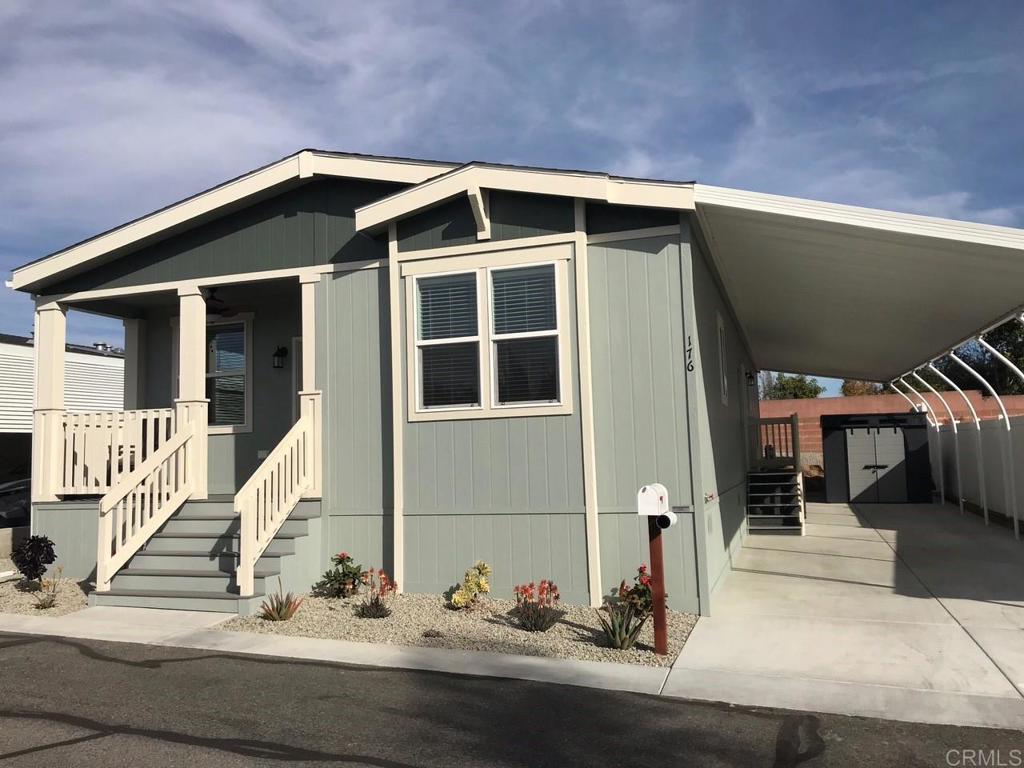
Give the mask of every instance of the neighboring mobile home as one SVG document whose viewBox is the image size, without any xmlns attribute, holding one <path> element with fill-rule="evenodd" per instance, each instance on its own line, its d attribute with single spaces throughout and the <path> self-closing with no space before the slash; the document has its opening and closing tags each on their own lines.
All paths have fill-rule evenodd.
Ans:
<svg viewBox="0 0 1024 768">
<path fill-rule="evenodd" d="M 855 251 L 867 232 L 885 251 L 849 264 L 871 270 L 935 237 L 983 249 L 989 228 L 679 183 L 480 163 L 450 164 L 306 150 L 15 270 L 14 288 L 34 293 L 41 371 L 36 399 L 33 492 L 36 531 L 53 537 L 69 574 L 96 579 L 98 603 L 247 611 L 279 574 L 288 589 L 307 590 L 334 552 L 345 549 L 366 565 L 383 565 L 408 592 L 441 592 L 479 557 L 493 564 L 495 593 L 510 593 L 513 583 L 552 577 L 568 601 L 594 604 L 647 557 L 645 524 L 636 517 L 636 490 L 652 481 L 665 484 L 681 521 L 666 533 L 667 589 L 673 607 L 705 613 L 744 536 L 747 472 L 761 461 L 754 372 L 760 367 L 877 379 L 984 325 L 969 311 L 930 323 L 936 339 L 919 333 L 900 340 L 874 326 L 873 302 L 915 311 L 911 273 L 880 284 L 858 309 L 869 313 L 858 330 L 878 336 L 869 359 L 859 338 L 850 338 L 851 301 L 809 288 L 794 254 L 806 254 L 808 244 L 838 258 Z M 125 319 L 125 412 L 88 421 L 69 417 L 62 376 L 66 309 L 78 307 Z M 794 285 L 817 326 L 790 315 Z M 794 461 L 773 448 L 769 462 L 778 468 Z"/>
<path fill-rule="evenodd" d="M 0 333 L 0 469 L 0 483 L 28 478 L 30 473 L 34 388 L 36 370 L 33 338 Z M 123 409 L 123 356 L 121 351 L 102 344 L 90 346 L 67 343 L 65 355 L 66 394 L 65 403 L 70 410 L 85 412 L 102 411 L 119 411 Z"/>
</svg>

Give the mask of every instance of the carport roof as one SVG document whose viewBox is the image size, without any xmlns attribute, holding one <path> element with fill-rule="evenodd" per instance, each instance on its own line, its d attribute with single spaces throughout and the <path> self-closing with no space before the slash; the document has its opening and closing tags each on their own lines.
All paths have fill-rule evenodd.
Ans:
<svg viewBox="0 0 1024 768">
<path fill-rule="evenodd" d="M 695 184 L 695 208 L 712 257 L 758 368 L 885 382 L 923 364 L 1013 315 L 1024 303 L 1024 230 L 956 221 L 761 194 Z"/>
</svg>

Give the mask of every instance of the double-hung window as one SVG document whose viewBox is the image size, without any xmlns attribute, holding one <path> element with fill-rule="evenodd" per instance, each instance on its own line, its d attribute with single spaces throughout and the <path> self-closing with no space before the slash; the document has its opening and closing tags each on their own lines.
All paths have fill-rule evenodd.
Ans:
<svg viewBox="0 0 1024 768">
<path fill-rule="evenodd" d="M 211 426 L 240 426 L 246 424 L 247 345 L 245 324 L 240 322 L 207 325 L 207 343 L 208 357 L 206 369 L 206 397 L 209 401 L 208 421 Z"/>
<path fill-rule="evenodd" d="M 566 261 L 548 262 L 475 267 L 462 271 L 412 275 L 410 300 L 407 306 L 413 319 L 411 326 L 410 419 L 467 418 L 566 413 L 570 411 L 568 392 L 568 341 L 564 318 Z"/>
</svg>

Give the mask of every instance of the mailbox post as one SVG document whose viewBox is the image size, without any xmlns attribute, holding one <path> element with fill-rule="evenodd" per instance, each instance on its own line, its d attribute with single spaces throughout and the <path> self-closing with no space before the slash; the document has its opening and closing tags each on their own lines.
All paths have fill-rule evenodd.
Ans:
<svg viewBox="0 0 1024 768">
<path fill-rule="evenodd" d="M 672 526 L 676 522 L 677 516 L 669 507 L 667 490 L 662 484 L 654 483 L 642 487 L 637 494 L 638 515 L 647 518 L 648 526 L 651 571 L 655 644 L 655 652 L 659 655 L 668 655 L 668 646 L 663 549 L 661 535 L 662 530 Z"/>
</svg>

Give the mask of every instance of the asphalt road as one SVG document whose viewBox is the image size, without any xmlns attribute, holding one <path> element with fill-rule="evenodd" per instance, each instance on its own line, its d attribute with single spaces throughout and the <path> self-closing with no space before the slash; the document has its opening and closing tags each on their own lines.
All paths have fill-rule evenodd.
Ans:
<svg viewBox="0 0 1024 768">
<path fill-rule="evenodd" d="M 750 709 L 556 685 L 370 668 L 137 645 L 0 634 L 0 766 L 221 766 L 330 765 L 405 768 L 409 766 L 844 766 L 969 766 L 961 749 L 992 750 L 1010 766 L 1014 754 L 1024 758 L 1024 735 L 1014 732 L 918 725 L 837 716 Z"/>
</svg>

